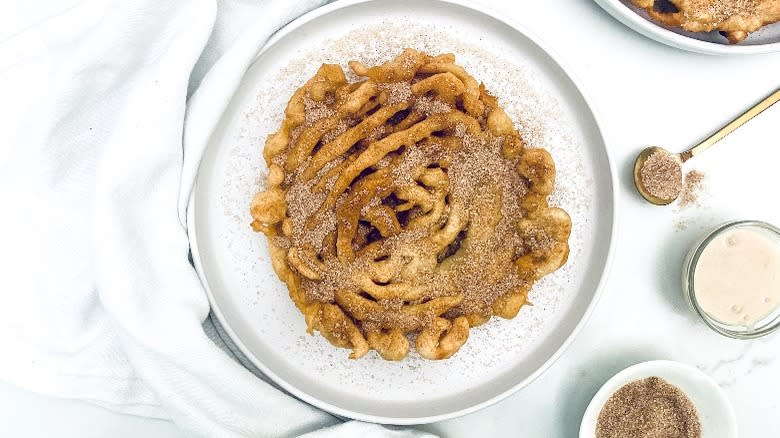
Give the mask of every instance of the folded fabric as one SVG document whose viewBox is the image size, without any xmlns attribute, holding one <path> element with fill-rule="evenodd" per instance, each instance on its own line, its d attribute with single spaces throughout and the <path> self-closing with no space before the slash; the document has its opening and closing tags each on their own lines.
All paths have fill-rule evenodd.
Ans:
<svg viewBox="0 0 780 438">
<path fill-rule="evenodd" d="M 0 33 L 0 246 L 5 311 L 0 326 L 0 378 L 38 392 L 61 397 L 82 399 L 125 413 L 172 419 L 191 435 L 223 437 L 240 436 L 290 436 L 315 431 L 308 436 L 420 436 L 424 434 L 353 422 L 339 425 L 339 420 L 283 393 L 236 362 L 219 343 L 208 322 L 209 304 L 190 261 L 185 219 L 187 202 L 203 149 L 222 112 L 259 49 L 276 29 L 300 14 L 319 5 L 319 1 L 140 0 L 120 2 L 90 0 L 14 6 L 3 14 L 16 19 Z"/>
</svg>

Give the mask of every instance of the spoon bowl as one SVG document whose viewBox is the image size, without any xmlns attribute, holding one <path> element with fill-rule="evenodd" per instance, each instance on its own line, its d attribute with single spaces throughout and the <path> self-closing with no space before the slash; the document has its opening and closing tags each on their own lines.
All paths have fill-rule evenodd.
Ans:
<svg viewBox="0 0 780 438">
<path fill-rule="evenodd" d="M 680 161 L 680 165 L 682 165 L 682 160 L 678 154 L 674 154 L 663 148 L 656 146 L 652 146 L 644 149 L 638 156 L 635 162 L 633 174 L 634 182 L 637 189 L 641 196 L 649 202 L 656 205 L 667 205 L 674 201 L 678 197 L 679 193 L 670 199 L 661 198 L 652 194 L 645 185 L 641 175 L 641 171 L 649 157 L 655 153 L 660 153 L 671 156 Z M 680 185 L 682 185 L 682 175 L 680 175 Z"/>
</svg>

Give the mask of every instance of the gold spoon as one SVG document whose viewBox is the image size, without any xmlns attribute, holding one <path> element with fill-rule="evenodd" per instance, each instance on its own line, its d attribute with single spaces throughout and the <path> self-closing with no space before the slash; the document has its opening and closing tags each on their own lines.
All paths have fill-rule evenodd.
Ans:
<svg viewBox="0 0 780 438">
<path fill-rule="evenodd" d="M 680 167 L 688 160 L 702 152 L 780 100 L 780 88 L 735 119 L 695 146 L 681 153 L 677 154 L 670 152 L 663 148 L 655 146 L 644 149 L 638 156 L 635 162 L 634 171 L 634 181 L 637 189 L 642 196 L 648 201 L 657 205 L 666 205 L 672 202 L 679 196 L 679 192 L 674 195 L 670 198 L 659 197 L 650 193 L 644 183 L 641 176 L 641 171 L 650 156 L 657 152 L 667 155 L 668 158 L 677 162 Z M 682 187 L 682 171 L 677 175 L 672 176 L 672 178 L 679 178 L 679 187 Z"/>
</svg>

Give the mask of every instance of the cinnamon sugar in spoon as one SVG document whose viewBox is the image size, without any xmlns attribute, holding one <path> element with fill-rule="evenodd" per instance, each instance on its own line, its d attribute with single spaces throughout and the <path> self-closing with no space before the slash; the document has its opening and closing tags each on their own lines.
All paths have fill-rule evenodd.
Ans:
<svg viewBox="0 0 780 438">
<path fill-rule="evenodd" d="M 634 169 L 634 182 L 639 193 L 648 201 L 657 205 L 666 205 L 674 201 L 680 194 L 682 190 L 682 167 L 683 163 L 702 152 L 780 100 L 780 88 L 773 93 L 697 145 L 679 154 L 673 153 L 663 148 L 655 146 L 644 149 L 636 159 Z"/>
</svg>

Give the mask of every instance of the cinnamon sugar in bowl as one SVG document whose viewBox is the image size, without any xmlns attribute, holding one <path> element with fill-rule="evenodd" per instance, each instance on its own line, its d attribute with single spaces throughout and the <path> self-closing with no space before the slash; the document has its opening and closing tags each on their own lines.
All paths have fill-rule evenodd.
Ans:
<svg viewBox="0 0 780 438">
<path fill-rule="evenodd" d="M 604 384 L 593 397 L 583 416 L 579 433 L 579 438 L 592 438 L 675 437 L 734 438 L 738 436 L 735 414 L 724 392 L 713 379 L 696 367 L 670 360 L 656 360 L 633 365 L 617 373 Z"/>
</svg>

